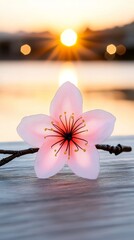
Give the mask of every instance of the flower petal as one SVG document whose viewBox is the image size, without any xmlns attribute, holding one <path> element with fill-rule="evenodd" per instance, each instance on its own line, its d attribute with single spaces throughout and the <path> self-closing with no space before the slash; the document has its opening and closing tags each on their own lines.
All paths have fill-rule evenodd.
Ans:
<svg viewBox="0 0 134 240">
<path fill-rule="evenodd" d="M 72 154 L 71 159 L 68 160 L 68 164 L 69 166 L 75 174 L 81 177 L 89 179 L 96 179 L 98 177 L 99 171 L 99 154 L 97 150 L 94 146 L 89 146 L 86 152 L 84 152 L 80 150 L 77 152 L 73 152 L 73 156 Z"/>
<path fill-rule="evenodd" d="M 17 131 L 21 138 L 26 142 L 31 145 L 35 147 L 41 147 L 44 142 L 44 137 L 45 133 L 44 129 L 51 126 L 51 118 L 49 116 L 41 114 L 37 114 L 39 115 L 34 115 L 28 116 L 23 118 L 17 128 Z"/>
<path fill-rule="evenodd" d="M 88 129 L 88 133 L 82 135 L 87 135 L 86 139 L 87 139 L 89 144 L 91 145 L 98 144 L 102 142 L 108 138 L 111 134 L 114 128 L 115 121 L 116 119 L 111 113 L 101 110 L 94 110 L 87 112 L 83 114 L 82 115 L 82 116 L 86 123 L 86 129 Z"/>
<path fill-rule="evenodd" d="M 63 152 L 62 148 L 61 151 L 55 157 L 55 153 L 53 148 L 52 147 L 52 140 L 48 139 L 46 139 L 44 143 L 40 149 L 39 150 L 36 157 L 35 166 L 35 171 L 38 178 L 48 178 L 54 175 L 62 169 L 65 163 L 66 159 L 65 154 L 63 158 Z"/>
<path fill-rule="evenodd" d="M 78 116 L 82 114 L 82 97 L 80 92 L 77 87 L 75 87 L 72 83 L 68 82 L 66 82 L 59 88 L 51 103 L 50 108 L 50 116 L 51 116 L 56 119 L 59 119 L 59 116 L 63 114 L 66 112 L 68 116 L 68 117 L 73 113 L 75 113 L 75 116 Z"/>
</svg>

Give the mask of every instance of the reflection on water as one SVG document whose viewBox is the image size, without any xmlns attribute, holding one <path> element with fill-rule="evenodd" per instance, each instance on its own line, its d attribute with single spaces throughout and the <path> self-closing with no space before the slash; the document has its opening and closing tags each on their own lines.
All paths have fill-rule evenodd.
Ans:
<svg viewBox="0 0 134 240">
<path fill-rule="evenodd" d="M 134 134 L 134 130 L 133 126 L 134 120 L 134 72 L 133 63 L 114 63 L 98 62 L 84 63 L 80 62 L 74 63 L 32 62 L 1 62 L 0 65 L 0 124 L 0 141 L 13 141 L 20 140 L 16 132 L 16 128 L 22 117 L 28 115 L 40 113 L 49 113 L 49 106 L 52 98 L 59 85 L 63 82 L 69 80 L 77 85 L 78 84 L 83 96 L 84 111 L 92 109 L 102 109 L 109 111 L 115 115 L 117 119 L 115 128 L 114 135 L 119 135 Z"/>
<path fill-rule="evenodd" d="M 78 85 L 78 77 L 75 69 L 73 64 L 69 63 L 68 63 L 64 65 L 63 65 L 59 75 L 59 84 L 60 86 L 64 83 L 68 81 L 68 80 L 76 86 Z"/>
</svg>

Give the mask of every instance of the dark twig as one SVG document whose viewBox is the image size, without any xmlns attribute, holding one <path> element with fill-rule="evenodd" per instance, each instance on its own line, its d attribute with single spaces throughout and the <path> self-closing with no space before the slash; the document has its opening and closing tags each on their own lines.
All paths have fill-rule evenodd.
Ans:
<svg viewBox="0 0 134 240">
<path fill-rule="evenodd" d="M 30 149 L 18 150 L 0 150 L 0 154 L 13 154 L 9 156 L 0 160 L 0 166 L 4 165 L 13 160 L 13 159 L 24 155 L 36 153 L 39 149 L 40 148 L 28 148 Z"/>
<path fill-rule="evenodd" d="M 11 155 L 7 157 L 0 160 L 0 166 L 4 165 L 16 158 L 24 155 L 31 154 L 38 152 L 39 148 L 28 148 L 30 149 L 18 150 L 0 150 L 0 154 L 7 154 Z M 116 145 L 118 146 L 105 145 L 101 145 L 97 144 L 96 147 L 97 149 L 107 151 L 111 154 L 114 153 L 116 155 L 118 155 L 123 152 L 128 152 L 132 151 L 132 148 L 129 146 L 124 146 L 120 144 Z"/>
<path fill-rule="evenodd" d="M 131 152 L 132 150 L 131 146 L 124 146 L 120 144 L 116 145 L 118 146 L 105 145 L 101 145 L 97 144 L 96 147 L 96 148 L 101 150 L 108 151 L 110 154 L 115 153 L 113 154 L 118 155 L 123 152 Z"/>
<path fill-rule="evenodd" d="M 31 154 L 36 152 L 40 149 L 38 148 L 28 148 L 30 149 L 18 150 L 4 150 L 0 149 L 0 154 L 19 154 L 18 157 L 26 154 Z"/>
</svg>

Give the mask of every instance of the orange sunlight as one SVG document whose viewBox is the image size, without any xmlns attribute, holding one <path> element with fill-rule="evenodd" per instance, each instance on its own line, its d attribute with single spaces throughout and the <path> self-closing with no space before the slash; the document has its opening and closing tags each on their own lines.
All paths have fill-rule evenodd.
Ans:
<svg viewBox="0 0 134 240">
<path fill-rule="evenodd" d="M 92 51 L 92 47 L 97 48 L 98 46 L 98 42 L 97 44 L 94 40 L 90 40 L 89 42 L 89 39 L 86 34 L 87 33 L 79 34 L 81 33 L 76 33 L 74 30 L 70 29 L 65 29 L 62 33 L 57 35 L 53 35 L 53 38 L 49 39 L 49 40 L 47 43 L 47 48 L 45 42 L 44 44 L 40 50 L 40 51 L 36 52 L 35 57 L 36 59 L 40 58 L 39 59 L 43 58 L 43 56 L 47 54 L 48 60 L 65 60 L 69 61 L 76 60 L 80 60 L 82 56 L 83 57 L 86 59 L 92 58 L 95 59 L 99 59 L 98 53 L 93 50 Z"/>
</svg>

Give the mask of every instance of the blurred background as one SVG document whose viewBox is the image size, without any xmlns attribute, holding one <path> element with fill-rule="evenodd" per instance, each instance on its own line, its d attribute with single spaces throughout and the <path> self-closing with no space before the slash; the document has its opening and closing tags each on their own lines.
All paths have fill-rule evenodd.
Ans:
<svg viewBox="0 0 134 240">
<path fill-rule="evenodd" d="M 0 141 L 16 141 L 20 139 L 16 132 L 16 128 L 22 117 L 33 114 L 44 113 L 49 114 L 49 106 L 55 92 L 63 82 L 70 81 L 80 88 L 83 96 L 84 106 L 84 111 L 95 109 L 103 109 L 114 114 L 117 119 L 115 129 L 113 135 L 129 135 L 134 134 L 134 32 L 134 0 L 67 0 L 0 0 Z"/>
</svg>

